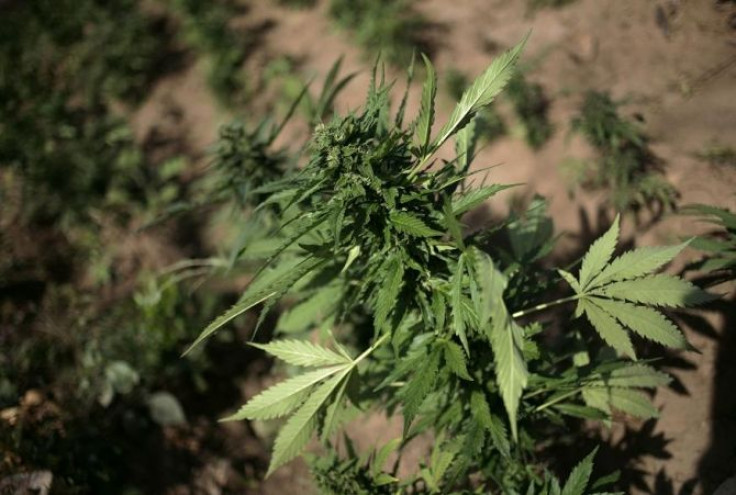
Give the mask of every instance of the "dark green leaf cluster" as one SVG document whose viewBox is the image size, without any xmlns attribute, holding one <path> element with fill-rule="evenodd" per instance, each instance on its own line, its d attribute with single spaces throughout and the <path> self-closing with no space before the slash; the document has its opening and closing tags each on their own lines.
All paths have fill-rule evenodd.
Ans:
<svg viewBox="0 0 736 495">
<path fill-rule="evenodd" d="M 611 204 L 619 211 L 647 207 L 661 210 L 673 207 L 677 194 L 675 190 L 660 173 L 661 162 L 649 148 L 647 137 L 636 123 L 619 116 L 617 105 L 607 93 L 589 91 L 583 101 L 580 114 L 573 122 L 573 130 L 582 134 L 597 151 L 599 155 L 598 160 L 587 165 L 578 180 L 593 187 L 604 188 L 609 191 Z"/>
</svg>

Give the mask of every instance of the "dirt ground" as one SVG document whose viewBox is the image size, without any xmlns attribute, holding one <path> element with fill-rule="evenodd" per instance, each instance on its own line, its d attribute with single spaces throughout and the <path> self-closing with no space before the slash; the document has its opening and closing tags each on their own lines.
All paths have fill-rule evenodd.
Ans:
<svg viewBox="0 0 736 495">
<path fill-rule="evenodd" d="M 499 165 L 490 176 L 495 182 L 525 184 L 514 193 L 527 198 L 536 192 L 548 198 L 558 232 L 572 234 L 562 238 L 559 255 L 572 250 L 600 231 L 600 194 L 583 192 L 570 196 L 558 165 L 567 158 L 588 156 L 591 152 L 580 139 L 569 136 L 569 124 L 586 89 L 609 90 L 615 99 L 628 101 L 622 112 L 628 116 L 641 115 L 657 156 L 664 160 L 666 177 L 680 192 L 679 204 L 703 202 L 736 209 L 736 168 L 714 166 L 694 156 L 712 142 L 736 147 L 736 3 L 710 0 L 578 0 L 565 7 L 529 13 L 523 0 L 418 0 L 417 7 L 432 23 L 429 35 L 436 49 L 434 59 L 439 73 L 455 67 L 472 77 L 480 72 L 497 53 L 532 32 L 523 60 L 529 79 L 542 84 L 551 102 L 550 117 L 556 129 L 553 138 L 536 153 L 512 132 L 484 149 L 475 161 L 478 166 Z M 643 473 L 630 493 L 639 493 L 648 486 L 651 494 L 712 493 L 716 483 L 736 473 L 736 404 L 733 391 L 736 377 L 734 314 L 717 311 L 684 318 L 689 339 L 700 352 L 671 357 L 665 362 L 676 377 L 677 386 L 657 393 L 656 402 L 663 413 L 656 424 L 616 426 L 610 433 L 611 443 L 629 454 L 638 455 L 634 467 Z M 305 74 L 323 75 L 340 55 L 345 57 L 344 70 L 360 72 L 337 102 L 338 112 L 354 108 L 361 102 L 368 81 L 370 64 L 347 34 L 337 31 L 327 18 L 325 0 L 312 9 L 294 10 L 276 7 L 270 0 L 251 0 L 243 18 L 233 21 L 246 29 L 267 26 L 255 51 L 249 55 L 245 70 L 256 75 L 269 61 L 283 54 L 295 58 Z M 202 156 L 216 137 L 217 126 L 231 116 L 208 98 L 199 66 L 161 80 L 150 99 L 139 111 L 134 122 L 139 139 L 145 139 L 153 129 L 172 125 L 186 128 L 188 150 L 196 156 Z M 625 221 L 625 235 L 640 245 L 668 242 L 703 231 L 707 227 L 686 217 L 670 215 L 654 223 Z M 262 493 L 282 493 L 284 480 L 305 477 L 304 469 L 296 462 L 263 486 Z M 388 431 L 381 419 L 369 418 L 359 430 L 372 440 L 377 429 Z M 451 109 L 449 100 L 442 104 L 437 120 L 441 126 Z M 509 196 L 489 206 L 500 212 L 508 207 Z M 416 87 L 409 111 L 417 110 Z"/>
</svg>

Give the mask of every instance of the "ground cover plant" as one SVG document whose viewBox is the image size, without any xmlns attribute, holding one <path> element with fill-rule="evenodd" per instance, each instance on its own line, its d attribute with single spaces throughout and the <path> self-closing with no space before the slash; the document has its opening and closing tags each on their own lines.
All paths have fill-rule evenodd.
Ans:
<svg viewBox="0 0 736 495">
<path fill-rule="evenodd" d="M 428 48 L 424 35 L 427 24 L 423 17 L 413 9 L 411 0 L 330 0 L 329 13 L 339 27 L 348 31 L 358 44 L 363 46 L 374 58 L 377 53 L 398 67 L 405 67 L 411 59 L 415 50 L 427 52 Z"/>
<path fill-rule="evenodd" d="M 610 204 L 619 211 L 647 208 L 660 212 L 673 207 L 678 193 L 665 179 L 661 172 L 661 161 L 649 148 L 648 139 L 638 123 L 621 117 L 618 110 L 619 106 L 608 94 L 589 90 L 584 99 L 579 115 L 572 123 L 573 131 L 581 134 L 598 153 L 598 157 L 590 161 L 573 161 L 566 164 L 567 171 L 573 184 L 596 188 L 602 188 L 608 192 Z"/>
<path fill-rule="evenodd" d="M 420 112 L 410 123 L 405 112 L 406 94 L 392 115 L 390 98 L 393 87 L 377 69 L 363 108 L 316 126 L 307 147 L 307 165 L 250 192 L 263 196 L 257 208 L 274 211 L 270 248 L 257 253 L 265 260 L 235 305 L 210 323 L 184 354 L 188 354 L 249 309 L 260 306 L 259 325 L 280 300 L 288 299 L 292 306 L 278 318 L 272 340 L 257 332 L 254 347 L 301 371 L 255 396 L 224 421 L 283 419 L 272 453 L 268 475 L 301 454 L 313 436 L 318 436 L 328 454 L 310 464 L 316 482 L 324 493 L 508 493 L 580 495 L 615 492 L 616 475 L 592 476 L 595 450 L 583 458 L 562 483 L 545 465 L 545 451 L 580 418 L 609 424 L 618 413 L 649 419 L 659 414 L 643 391 L 667 384 L 670 378 L 645 360 L 637 361 L 636 339 L 644 338 L 673 349 L 689 349 L 686 339 L 661 310 L 698 304 L 712 298 L 688 281 L 657 272 L 688 245 L 640 248 L 614 256 L 619 236 L 619 217 L 589 249 L 576 273 L 541 264 L 555 242 L 543 199 L 534 201 L 525 212 L 470 231 L 463 225 L 463 214 L 511 186 L 489 183 L 482 171 L 471 171 L 477 139 L 475 117 L 499 95 L 513 76 L 524 42 L 496 59 L 464 92 L 447 122 L 433 133 L 437 80 L 433 65 L 426 59 Z M 357 453 L 342 426 L 352 418 L 371 409 L 403 417 L 403 435 L 372 451 Z M 410 475 L 397 477 L 402 452 L 414 438 L 433 437 L 434 447 Z M 456 154 L 450 160 L 439 160 L 435 154 L 454 140 Z M 399 461 L 387 466 L 389 456 L 397 454 Z M 538 319 L 551 310 L 552 320 Z M 238 254 L 248 256 L 247 245 Z"/>
</svg>

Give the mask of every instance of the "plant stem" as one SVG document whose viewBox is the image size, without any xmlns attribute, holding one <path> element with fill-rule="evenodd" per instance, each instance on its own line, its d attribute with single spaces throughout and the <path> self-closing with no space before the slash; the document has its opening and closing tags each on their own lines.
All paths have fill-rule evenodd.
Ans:
<svg viewBox="0 0 736 495">
<path fill-rule="evenodd" d="M 389 337 L 389 333 L 387 333 L 382 336 L 367 349 L 359 356 L 353 361 L 353 366 L 357 365 L 361 361 L 371 354 L 376 349 Z"/>
<path fill-rule="evenodd" d="M 584 387 L 579 387 L 575 389 L 543 404 L 535 408 L 535 412 L 539 412 L 564 400 L 568 398 L 577 394 L 582 391 Z"/>
<path fill-rule="evenodd" d="M 522 310 L 516 312 L 511 315 L 514 319 L 518 318 L 540 311 L 545 310 L 551 307 L 561 304 L 579 299 L 580 296 L 578 294 L 574 294 L 574 295 L 562 298 L 549 302 L 544 303 Z"/>
</svg>

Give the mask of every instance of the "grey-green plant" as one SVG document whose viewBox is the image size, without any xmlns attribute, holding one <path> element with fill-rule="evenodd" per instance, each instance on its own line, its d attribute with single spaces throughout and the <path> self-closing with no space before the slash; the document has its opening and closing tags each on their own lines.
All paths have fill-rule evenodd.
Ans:
<svg viewBox="0 0 736 495">
<path fill-rule="evenodd" d="M 617 211 L 636 210 L 647 207 L 657 212 L 674 208 L 678 193 L 662 173 L 662 162 L 652 151 L 649 146 L 649 139 L 637 122 L 619 116 L 620 103 L 615 102 L 606 92 L 588 91 L 585 96 L 579 114 L 572 122 L 572 131 L 582 134 L 599 155 L 592 160 L 567 162 L 567 173 L 575 184 L 606 190 L 609 197 L 608 201 Z"/>
<path fill-rule="evenodd" d="M 577 274 L 542 263 L 555 241 L 544 201 L 536 200 L 527 211 L 470 231 L 463 223 L 463 215 L 512 186 L 490 183 L 482 170 L 471 169 L 477 141 L 475 119 L 513 77 L 524 41 L 497 58 L 464 92 L 447 122 L 435 127 L 436 72 L 427 58 L 419 113 L 411 122 L 406 115 L 406 93 L 392 114 L 391 86 L 377 69 L 363 107 L 317 126 L 306 148 L 305 166 L 255 190 L 267 197 L 260 206 L 278 205 L 278 225 L 263 264 L 235 304 L 208 325 L 185 353 L 190 352 L 245 312 L 260 307 L 259 326 L 282 299 L 291 303 L 276 322 L 273 339 L 256 330 L 254 347 L 300 371 L 256 395 L 224 421 L 281 419 L 267 475 L 303 453 L 311 438 L 318 437 L 327 453 L 311 464 L 315 481 L 324 493 L 408 494 L 413 493 L 469 494 L 478 493 L 583 495 L 608 492 L 615 476 L 592 481 L 593 453 L 580 462 L 563 484 L 545 465 L 545 446 L 568 434 L 565 425 L 578 418 L 610 423 L 616 411 L 645 419 L 659 414 L 644 391 L 668 384 L 670 378 L 646 360 L 637 360 L 636 339 L 644 338 L 674 349 L 689 349 L 686 338 L 661 310 L 695 305 L 711 297 L 687 281 L 657 272 L 687 246 L 643 247 L 615 256 L 619 235 L 619 219 L 588 249 Z M 351 418 L 369 411 L 404 417 L 401 436 L 362 455 L 354 450 L 344 426 Z M 418 465 L 409 466 L 410 475 L 399 477 L 397 469 L 409 442 L 420 436 L 432 438 L 434 447 Z M 440 160 L 437 151 L 454 142 L 454 157 Z M 552 322 L 558 329 L 551 343 Z M 400 460 L 387 466 L 390 455 Z M 574 303 L 574 314 L 565 310 Z"/>
</svg>

